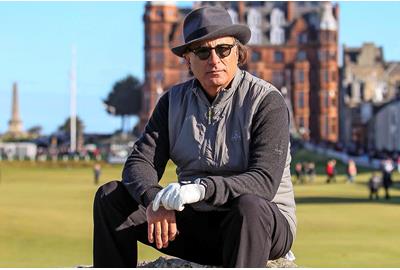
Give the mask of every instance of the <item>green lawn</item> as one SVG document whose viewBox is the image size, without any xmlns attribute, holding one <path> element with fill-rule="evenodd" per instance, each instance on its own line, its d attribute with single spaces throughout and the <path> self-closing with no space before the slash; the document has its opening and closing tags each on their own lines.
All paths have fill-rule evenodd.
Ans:
<svg viewBox="0 0 400 270">
<path fill-rule="evenodd" d="M 20 162 L 12 163 L 1 161 L 0 169 L 0 267 L 71 267 L 81 264 L 91 264 L 92 236 L 92 200 L 97 187 L 93 184 L 91 164 L 64 164 Z M 336 184 L 325 184 L 323 175 L 318 175 L 314 184 L 295 185 L 298 221 L 298 235 L 293 249 L 297 258 L 296 264 L 306 267 L 400 267 L 400 187 L 396 186 L 392 191 L 393 199 L 388 202 L 383 200 L 376 202 L 367 200 L 368 191 L 365 184 L 370 173 L 363 171 L 354 184 L 344 184 L 345 176 L 339 176 Z M 103 165 L 102 182 L 120 178 L 121 166 Z M 160 254 L 150 248 L 140 245 L 140 259 L 151 259 Z M 171 164 L 166 171 L 164 182 L 175 180 L 174 168 Z M 313 159 L 321 163 L 317 164 L 318 172 L 322 172 L 323 160 L 312 155 Z M 310 154 L 301 153 L 296 157 L 306 160 L 311 158 Z M 394 180 L 399 180 L 400 176 L 395 173 Z M 344 168 L 339 164 L 339 172 Z"/>
</svg>

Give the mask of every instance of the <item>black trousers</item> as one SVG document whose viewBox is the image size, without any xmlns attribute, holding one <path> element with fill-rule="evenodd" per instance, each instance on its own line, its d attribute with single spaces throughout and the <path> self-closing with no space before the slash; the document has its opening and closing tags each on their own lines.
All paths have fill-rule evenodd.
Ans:
<svg viewBox="0 0 400 270">
<path fill-rule="evenodd" d="M 290 250 L 293 240 L 288 223 L 275 204 L 254 195 L 243 195 L 230 202 L 228 211 L 221 211 L 199 212 L 187 205 L 182 212 L 176 211 L 176 218 L 179 234 L 167 247 L 159 250 L 163 253 L 201 264 L 228 267 L 265 267 L 267 260 L 280 258 Z M 149 243 L 147 239 L 147 226 L 145 208 L 134 200 L 120 181 L 114 181 L 101 186 L 96 194 L 94 202 L 94 247 L 93 259 L 94 267 L 137 267 L 137 240 L 155 248 L 155 244 Z"/>
</svg>

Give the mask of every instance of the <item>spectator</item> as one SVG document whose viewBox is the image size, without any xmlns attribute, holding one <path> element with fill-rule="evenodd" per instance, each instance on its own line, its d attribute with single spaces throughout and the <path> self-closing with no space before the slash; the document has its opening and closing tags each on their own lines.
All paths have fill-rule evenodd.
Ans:
<svg viewBox="0 0 400 270">
<path fill-rule="evenodd" d="M 351 159 L 348 161 L 347 170 L 347 182 L 349 183 L 353 183 L 355 178 L 357 174 L 357 167 L 355 161 Z"/>
<path fill-rule="evenodd" d="M 393 161 L 389 158 L 386 158 L 382 163 L 382 170 L 383 182 L 383 186 L 385 190 L 385 199 L 388 200 L 390 199 L 389 190 L 392 184 L 392 172 L 394 169 Z"/>
<path fill-rule="evenodd" d="M 381 179 L 377 173 L 375 172 L 373 172 L 372 176 L 369 181 L 369 188 L 370 192 L 369 199 L 372 200 L 374 195 L 375 195 L 377 201 L 379 198 L 379 196 L 378 192 L 380 187 L 382 183 Z"/>
<path fill-rule="evenodd" d="M 400 174 L 400 155 L 397 159 L 397 170 Z"/>
<path fill-rule="evenodd" d="M 295 166 L 295 172 L 296 178 L 295 183 L 299 183 L 298 182 L 302 183 L 304 182 L 303 177 L 304 179 L 303 170 L 303 166 L 301 162 L 297 162 Z"/>
<path fill-rule="evenodd" d="M 101 173 L 101 165 L 98 163 L 96 163 L 93 168 L 94 178 L 94 183 L 97 185 L 99 182 L 100 177 Z"/>
<path fill-rule="evenodd" d="M 332 182 L 336 182 L 336 160 L 332 159 L 327 162 L 326 168 L 327 180 L 326 182 L 329 183 L 332 181 Z"/>
<path fill-rule="evenodd" d="M 314 182 L 315 178 L 316 171 L 315 168 L 315 163 L 313 162 L 309 162 L 308 165 L 306 173 L 307 173 L 308 179 L 310 183 Z"/>
</svg>

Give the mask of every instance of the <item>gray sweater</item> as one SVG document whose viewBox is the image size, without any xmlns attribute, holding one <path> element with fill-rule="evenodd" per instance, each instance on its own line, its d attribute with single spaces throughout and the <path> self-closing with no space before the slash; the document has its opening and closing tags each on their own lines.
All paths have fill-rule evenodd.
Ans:
<svg viewBox="0 0 400 270">
<path fill-rule="evenodd" d="M 289 124 L 288 110 L 280 93 L 270 84 L 251 75 L 244 71 L 238 70 L 229 88 L 220 92 L 211 103 L 198 82 L 194 79 L 173 87 L 160 99 L 141 137 L 135 144 L 133 150 L 126 163 L 123 172 L 123 182 L 132 196 L 140 203 L 146 206 L 154 199 L 156 193 L 162 188 L 158 183 L 170 158 L 177 166 L 178 180 L 188 182 L 200 177 L 204 179 L 207 187 L 204 201 L 193 205 L 197 209 L 217 209 L 242 194 L 255 194 L 275 203 L 287 219 L 294 237 L 296 230 L 295 203 L 290 177 Z"/>
</svg>

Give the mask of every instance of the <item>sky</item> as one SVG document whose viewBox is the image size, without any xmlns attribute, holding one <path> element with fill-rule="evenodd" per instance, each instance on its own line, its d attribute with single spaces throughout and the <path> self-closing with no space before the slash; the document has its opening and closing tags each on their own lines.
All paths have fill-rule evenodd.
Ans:
<svg viewBox="0 0 400 270">
<path fill-rule="evenodd" d="M 112 116 L 106 113 L 102 103 L 112 89 L 115 82 L 131 74 L 143 81 L 144 75 L 144 26 L 142 20 L 145 2 L 32 2 L 0 2 L 0 134 L 7 130 L 11 114 L 11 96 L 13 83 L 18 82 L 20 115 L 25 129 L 38 125 L 43 127 L 43 134 L 51 134 L 68 118 L 70 109 L 69 100 L 70 82 L 69 77 L 72 59 L 72 48 L 76 47 L 77 99 L 77 113 L 85 125 L 85 132 L 111 133 L 120 127 L 120 118 Z M 351 47 L 361 46 L 363 42 L 372 42 L 383 47 L 386 60 L 400 61 L 400 39 L 398 27 L 400 23 L 400 2 L 339 2 L 340 10 L 339 51 L 344 43 Z M 176 2 L 180 6 L 190 6 L 191 2 Z"/>
</svg>

